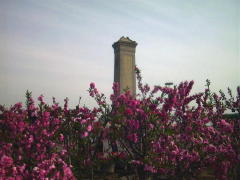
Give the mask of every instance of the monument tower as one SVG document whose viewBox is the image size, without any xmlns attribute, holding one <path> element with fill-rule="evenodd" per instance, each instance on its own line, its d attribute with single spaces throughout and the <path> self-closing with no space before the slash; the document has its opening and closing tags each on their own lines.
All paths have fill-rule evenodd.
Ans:
<svg viewBox="0 0 240 180">
<path fill-rule="evenodd" d="M 121 37 L 118 41 L 113 44 L 112 46 L 114 49 L 114 56 L 115 54 L 114 63 L 114 82 L 118 82 L 120 87 L 120 93 L 124 93 L 124 90 L 129 90 L 134 97 L 136 94 L 136 84 L 135 65 L 135 51 L 137 44 L 136 42 L 132 40 L 127 37 Z"/>
</svg>

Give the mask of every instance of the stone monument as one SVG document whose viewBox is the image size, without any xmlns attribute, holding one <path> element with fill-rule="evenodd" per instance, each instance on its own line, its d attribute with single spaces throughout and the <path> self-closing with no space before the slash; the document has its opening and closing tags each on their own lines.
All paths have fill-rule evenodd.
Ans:
<svg viewBox="0 0 240 180">
<path fill-rule="evenodd" d="M 132 95 L 135 96 L 136 94 L 136 84 L 135 65 L 135 51 L 137 44 L 136 42 L 132 40 L 127 37 L 121 37 L 118 41 L 113 44 L 112 46 L 114 49 L 114 56 L 115 54 L 114 63 L 114 82 L 115 82 L 119 83 L 120 89 L 120 93 L 124 93 L 124 90 L 129 90 Z"/>
</svg>

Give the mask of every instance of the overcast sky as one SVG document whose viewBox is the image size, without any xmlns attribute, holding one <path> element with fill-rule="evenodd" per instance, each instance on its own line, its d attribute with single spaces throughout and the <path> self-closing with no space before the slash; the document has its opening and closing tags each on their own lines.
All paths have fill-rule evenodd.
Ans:
<svg viewBox="0 0 240 180">
<path fill-rule="evenodd" d="M 91 82 L 95 82 L 100 91 L 109 96 L 112 92 L 114 53 L 111 45 L 122 36 L 127 36 L 138 43 L 136 50 L 136 63 L 142 71 L 144 81 L 152 85 L 161 85 L 170 81 L 176 84 L 182 81 L 189 80 L 195 80 L 194 92 L 204 91 L 205 79 L 210 78 L 212 85 L 212 89 L 216 91 L 230 87 L 235 90 L 240 83 L 240 30 L 239 0 L 0 0 L 0 104 L 10 105 L 20 101 L 25 102 L 25 93 L 27 89 L 33 92 L 34 98 L 43 93 L 49 103 L 54 95 L 62 105 L 64 97 L 69 97 L 71 105 L 77 105 L 79 96 L 83 99 L 82 104 L 93 106 L 93 101 L 87 94 L 87 90 Z"/>
</svg>

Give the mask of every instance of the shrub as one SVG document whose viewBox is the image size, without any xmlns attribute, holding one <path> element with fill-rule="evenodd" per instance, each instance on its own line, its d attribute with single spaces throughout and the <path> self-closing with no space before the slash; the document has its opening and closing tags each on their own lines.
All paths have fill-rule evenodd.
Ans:
<svg viewBox="0 0 240 180">
<path fill-rule="evenodd" d="M 131 96 L 130 92 L 120 93 L 118 84 L 114 84 L 110 104 L 106 103 L 106 97 L 97 90 L 94 83 L 90 83 L 89 95 L 95 99 L 98 106 L 94 108 L 76 106 L 75 110 L 68 108 L 68 101 L 66 97 L 64 107 L 60 107 L 53 98 L 53 105 L 47 105 L 44 101 L 42 94 L 38 99 L 38 106 L 36 106 L 30 92 L 26 92 L 26 109 L 20 102 L 9 108 L 0 106 L 0 179 L 45 179 L 49 178 L 56 179 L 80 179 L 86 177 L 93 177 L 97 174 L 103 174 L 103 165 L 114 163 L 119 167 L 137 175 L 139 179 L 146 179 L 147 177 L 177 179 L 197 178 L 204 169 L 210 168 L 215 175 L 216 179 L 222 179 L 237 178 L 237 169 L 240 163 L 240 123 L 239 115 L 224 115 L 227 110 L 240 113 L 240 87 L 237 88 L 237 95 L 235 99 L 230 89 L 228 90 L 229 98 L 222 92 L 218 94 L 211 92 L 209 86 L 211 82 L 207 81 L 207 87 L 204 92 L 192 95 L 190 93 L 194 82 L 181 82 L 178 86 L 170 87 L 155 86 L 152 90 L 147 84 L 143 85 L 140 71 L 136 68 L 137 79 L 140 92 L 136 97 Z M 103 152 L 103 143 L 108 144 Z"/>
</svg>

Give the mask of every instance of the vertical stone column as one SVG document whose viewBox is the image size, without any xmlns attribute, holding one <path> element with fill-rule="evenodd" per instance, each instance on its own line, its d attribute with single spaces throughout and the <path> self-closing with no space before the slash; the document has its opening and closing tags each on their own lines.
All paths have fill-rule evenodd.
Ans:
<svg viewBox="0 0 240 180">
<path fill-rule="evenodd" d="M 115 58 L 114 61 L 114 82 L 118 82 L 120 86 L 120 93 L 124 93 L 124 90 L 129 90 L 134 97 L 136 94 L 136 84 L 135 65 L 135 51 L 137 44 L 135 41 L 133 41 L 127 37 L 121 37 L 118 41 L 113 44 L 112 46 L 114 49 Z"/>
</svg>

